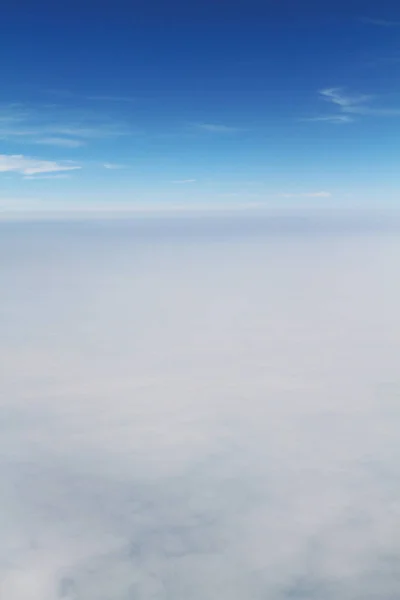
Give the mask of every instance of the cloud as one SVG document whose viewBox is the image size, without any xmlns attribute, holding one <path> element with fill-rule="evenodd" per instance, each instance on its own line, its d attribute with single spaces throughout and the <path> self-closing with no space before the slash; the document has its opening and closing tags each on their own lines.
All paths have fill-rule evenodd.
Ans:
<svg viewBox="0 0 400 600">
<path fill-rule="evenodd" d="M 399 64 L 400 62 L 400 57 L 399 55 L 397 55 L 392 56 L 386 56 L 378 57 L 374 59 L 367 62 L 366 64 L 371 67 L 376 67 L 384 65 L 392 65 Z"/>
<path fill-rule="evenodd" d="M 100 124 L 96 126 L 74 125 L 58 125 L 49 126 L 48 131 L 62 135 L 67 135 L 85 138 L 95 138 L 120 136 L 129 135 L 130 131 L 122 126 L 115 124 Z"/>
<path fill-rule="evenodd" d="M 310 121 L 323 122 L 340 124 L 349 123 L 353 121 L 353 118 L 348 115 L 342 115 L 338 114 L 340 115 L 329 115 L 312 117 L 301 119 L 303 121 Z"/>
<path fill-rule="evenodd" d="M 235 133 L 241 131 L 238 128 L 221 124 L 203 123 L 197 123 L 193 126 L 204 131 L 207 131 L 213 133 Z"/>
<path fill-rule="evenodd" d="M 53 95 L 62 97 L 71 98 L 78 98 L 86 100 L 94 101 L 115 102 L 123 102 L 130 103 L 135 102 L 136 99 L 130 96 L 99 94 L 86 95 L 86 94 L 77 93 L 71 90 L 53 89 L 47 89 L 46 92 Z"/>
<path fill-rule="evenodd" d="M 55 137 L 60 136 L 69 136 L 78 138 L 91 139 L 128 135 L 129 133 L 126 129 L 115 126 L 101 125 L 94 126 L 74 125 L 65 125 L 61 123 L 44 124 L 36 125 L 29 125 L 21 123 L 20 127 L 2 127 L 0 123 L 0 137 L 6 138 L 21 137 L 36 137 L 41 139 L 45 136 Z"/>
<path fill-rule="evenodd" d="M 104 163 L 103 166 L 106 169 L 113 170 L 117 170 L 126 168 L 126 166 L 122 164 L 112 163 Z"/>
<path fill-rule="evenodd" d="M 392 27 L 399 27 L 400 25 L 400 21 L 394 21 L 385 19 L 377 18 L 373 18 L 363 17 L 359 20 L 366 24 L 389 28 Z"/>
<path fill-rule="evenodd" d="M 328 101 L 341 107 L 342 110 L 346 112 L 357 112 L 363 109 L 363 105 L 368 102 L 373 98 L 368 95 L 348 95 L 343 92 L 341 88 L 327 88 L 320 91 L 320 95 Z"/>
<path fill-rule="evenodd" d="M 132 103 L 136 101 L 136 99 L 132 97 L 122 96 L 97 95 L 93 95 L 95 96 L 87 96 L 85 97 L 89 100 L 97 101 L 114 102 Z"/>
<path fill-rule="evenodd" d="M 25 110 L 19 105 L 12 104 L 10 105 L 0 106 L 0 127 L 11 125 L 15 125 L 15 124 L 23 121 L 27 118 L 29 113 Z"/>
<path fill-rule="evenodd" d="M 64 164 L 58 163 L 54 161 L 43 160 L 27 157 L 23 155 L 0 155 L 0 172 L 15 172 L 27 175 L 33 175 L 39 173 L 47 173 L 80 169 L 82 168 L 78 165 Z"/>
<path fill-rule="evenodd" d="M 125 123 L 105 118 L 93 111 L 78 109 L 67 109 L 58 106 L 46 107 L 42 105 L 29 109 L 14 105 L 0 107 L 0 138 L 11 140 L 15 143 L 44 143 L 73 148 L 95 139 L 124 136 L 132 134 L 132 129 Z"/>
<path fill-rule="evenodd" d="M 86 143 L 81 140 L 73 139 L 58 137 L 49 137 L 47 138 L 40 138 L 35 141 L 35 143 L 40 144 L 58 146 L 68 148 L 76 148 L 84 146 Z"/>
<path fill-rule="evenodd" d="M 302 198 L 329 198 L 333 195 L 330 192 L 326 191 L 318 191 L 317 192 L 313 192 L 291 193 L 284 193 L 280 196 L 287 198 L 297 198 L 295 197 Z"/>
<path fill-rule="evenodd" d="M 330 211 L 325 217 L 295 213 L 274 219 L 254 217 L 134 219 L 89 226 L 59 222 L 7 226 L 0 230 L 2 295 L 0 316 L 1 412 L 0 459 L 0 596 L 6 600 L 150 600 L 208 600 L 218 598 L 233 600 L 313 600 L 396 599 L 399 595 L 398 481 L 400 410 L 399 406 L 400 290 L 397 276 L 400 240 L 363 227 L 362 216 L 336 218 Z"/>
<path fill-rule="evenodd" d="M 348 123 L 354 119 L 350 115 L 386 117 L 393 117 L 400 116 L 400 109 L 396 108 L 371 106 L 370 103 L 375 97 L 371 95 L 363 94 L 348 94 L 341 87 L 324 88 L 319 91 L 320 97 L 324 100 L 334 105 L 339 108 L 340 114 L 326 115 L 314 117 L 307 120 L 318 121 L 325 121 L 335 123 Z"/>
<path fill-rule="evenodd" d="M 173 180 L 172 183 L 177 184 L 186 184 L 193 183 L 197 181 L 196 179 L 184 179 L 180 180 Z"/>
<path fill-rule="evenodd" d="M 68 174 L 55 174 L 53 175 L 42 175 L 44 176 L 38 175 L 28 175 L 23 177 L 24 180 L 33 180 L 54 179 L 66 179 L 70 177 L 70 175 Z"/>
</svg>

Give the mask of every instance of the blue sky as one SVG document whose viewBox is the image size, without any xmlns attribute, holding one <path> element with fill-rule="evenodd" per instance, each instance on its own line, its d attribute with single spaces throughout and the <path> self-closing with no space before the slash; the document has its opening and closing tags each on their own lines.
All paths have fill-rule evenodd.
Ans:
<svg viewBox="0 0 400 600">
<path fill-rule="evenodd" d="M 255 204 L 396 202 L 400 190 L 398 136 L 400 120 L 400 7 L 394 2 L 280 2 L 233 2 L 157 3 L 117 2 L 73 2 L 63 7 L 40 3 L 7 7 L 3 13 L 0 60 L 2 83 L 0 91 L 0 204 L 3 208 L 48 206 L 59 202 L 81 207 L 98 202 L 115 205 L 250 203 Z"/>
</svg>

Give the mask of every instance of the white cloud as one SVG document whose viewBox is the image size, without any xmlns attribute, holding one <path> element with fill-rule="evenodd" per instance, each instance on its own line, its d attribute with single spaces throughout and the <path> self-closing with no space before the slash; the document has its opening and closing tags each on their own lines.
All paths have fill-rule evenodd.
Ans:
<svg viewBox="0 0 400 600">
<path fill-rule="evenodd" d="M 132 134 L 132 129 L 124 123 L 105 118 L 93 111 L 78 109 L 66 109 L 57 105 L 51 107 L 41 106 L 27 109 L 18 105 L 7 105 L 0 108 L 0 138 L 8 138 L 19 143 L 47 143 L 71 148 L 84 144 L 86 140 L 123 136 Z M 64 141 L 68 137 L 70 141 Z"/>
<path fill-rule="evenodd" d="M 240 131 L 240 129 L 235 127 L 229 126 L 227 126 L 223 124 L 201 123 L 196 123 L 194 126 L 199 129 L 210 132 L 215 133 L 234 133 Z"/>
<path fill-rule="evenodd" d="M 17 108 L 13 106 L 8 106 L 4 107 L 0 107 L 0 127 L 8 126 L 10 125 L 14 125 L 23 121 L 27 118 L 28 114 L 19 107 Z"/>
<path fill-rule="evenodd" d="M 0 127 L 0 137 L 4 138 L 21 137 L 38 136 L 44 133 L 39 129 L 22 126 L 24 127 Z"/>
<path fill-rule="evenodd" d="M 366 95 L 348 95 L 343 92 L 341 88 L 327 88 L 320 91 L 321 96 L 327 100 L 339 106 L 344 110 L 348 112 L 352 112 L 354 110 L 358 110 L 359 107 L 372 99 L 372 96 Z"/>
<path fill-rule="evenodd" d="M 187 184 L 196 182 L 196 179 L 183 179 L 181 180 L 173 180 L 172 183 L 177 184 Z"/>
<path fill-rule="evenodd" d="M 53 95 L 58 96 L 69 98 L 80 98 L 86 100 L 96 101 L 113 102 L 124 102 L 131 103 L 135 101 L 135 97 L 127 96 L 100 94 L 85 95 L 83 94 L 77 93 L 71 90 L 67 90 L 47 89 L 46 92 Z"/>
<path fill-rule="evenodd" d="M 99 124 L 94 126 L 76 125 L 57 125 L 49 126 L 48 131 L 56 134 L 86 138 L 93 138 L 110 137 L 127 135 L 131 133 L 128 129 L 118 125 Z"/>
<path fill-rule="evenodd" d="M 331 115 L 319 116 L 302 119 L 300 120 L 305 121 L 310 121 L 323 122 L 341 124 L 348 123 L 353 121 L 353 118 L 348 115 L 344 115 L 338 114 L 340 115 Z"/>
<path fill-rule="evenodd" d="M 318 191 L 317 192 L 313 192 L 291 193 L 284 193 L 283 192 L 282 197 L 289 198 L 297 198 L 295 197 L 304 198 L 329 198 L 333 195 L 330 192 L 326 191 Z"/>
<path fill-rule="evenodd" d="M 378 57 L 374 59 L 369 61 L 366 63 L 368 66 L 375 67 L 383 65 L 392 65 L 399 64 L 400 62 L 400 56 L 398 55 L 395 55 L 391 56 L 386 56 Z"/>
<path fill-rule="evenodd" d="M 359 114 L 368 116 L 396 117 L 400 116 L 400 108 L 386 108 L 384 107 L 380 108 L 368 107 L 364 107 L 364 109 L 358 111 Z"/>
<path fill-rule="evenodd" d="M 400 21 L 395 21 L 379 18 L 373 18 L 363 17 L 360 19 L 363 23 L 382 27 L 399 27 L 400 25 Z"/>
<path fill-rule="evenodd" d="M 80 169 L 81 167 L 77 165 L 65 164 L 58 163 L 54 161 L 42 160 L 24 156 L 25 155 L 0 155 L 0 172 L 15 172 L 27 175 L 33 175 L 39 173 L 47 173 Z"/>
<path fill-rule="evenodd" d="M 104 163 L 103 166 L 106 169 L 113 170 L 117 170 L 126 168 L 126 166 L 122 164 L 112 163 Z"/>
<path fill-rule="evenodd" d="M 76 148 L 84 146 L 85 142 L 81 140 L 67 138 L 57 137 L 48 137 L 46 138 L 40 138 L 35 140 L 35 143 L 39 144 L 57 146 L 68 148 Z"/>
<path fill-rule="evenodd" d="M 339 107 L 342 113 L 357 115 L 390 117 L 393 116 L 400 116 L 400 109 L 396 108 L 379 107 L 371 106 L 369 104 L 374 98 L 374 96 L 363 94 L 350 95 L 344 92 L 342 88 L 334 87 L 320 90 L 320 96 L 325 100 Z M 331 115 L 335 117 L 342 115 Z"/>
<path fill-rule="evenodd" d="M 21 123 L 18 127 L 14 126 L 8 126 L 2 127 L 0 122 L 0 137 L 7 138 L 38 138 L 32 140 L 35 142 L 48 138 L 58 138 L 58 136 L 68 136 L 76 138 L 77 143 L 84 143 L 81 139 L 91 139 L 112 137 L 116 137 L 125 135 L 129 135 L 130 132 L 126 129 L 121 128 L 117 126 L 105 125 L 88 126 L 80 125 L 64 125 L 60 123 L 32 125 Z"/>
<path fill-rule="evenodd" d="M 97 101 L 112 102 L 122 102 L 131 103 L 135 102 L 135 98 L 126 96 L 119 96 L 99 95 L 94 95 L 85 97 L 89 100 Z"/>
<path fill-rule="evenodd" d="M 137 219 L 88 228 L 55 222 L 0 231 L 1 257 L 0 362 L 1 366 L 0 505 L 0 597 L 9 600 L 127 600 L 208 600 L 391 599 L 399 597 L 398 481 L 400 410 L 399 406 L 400 290 L 397 274 L 400 254 L 400 238 L 362 229 L 362 218 L 336 220 L 330 212 L 324 219 L 297 214 L 278 219 L 234 218 L 151 220 Z"/>
<path fill-rule="evenodd" d="M 70 177 L 70 174 L 66 174 L 62 173 L 64 174 L 44 175 L 28 175 L 24 176 L 23 180 L 34 180 L 53 179 L 65 179 Z"/>
</svg>

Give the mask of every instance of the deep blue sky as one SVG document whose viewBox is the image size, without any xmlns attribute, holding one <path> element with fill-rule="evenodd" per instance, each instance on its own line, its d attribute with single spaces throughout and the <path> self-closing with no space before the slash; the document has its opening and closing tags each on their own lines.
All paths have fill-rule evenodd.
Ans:
<svg viewBox="0 0 400 600">
<path fill-rule="evenodd" d="M 3 77 L 0 92 L 0 198 L 3 207 L 19 203 L 37 206 L 42 202 L 128 202 L 273 203 L 302 202 L 339 203 L 396 201 L 400 185 L 399 168 L 400 80 L 400 6 L 394 2 L 221 2 L 115 2 L 18 3 L 3 9 L 0 42 L 0 69 Z"/>
</svg>

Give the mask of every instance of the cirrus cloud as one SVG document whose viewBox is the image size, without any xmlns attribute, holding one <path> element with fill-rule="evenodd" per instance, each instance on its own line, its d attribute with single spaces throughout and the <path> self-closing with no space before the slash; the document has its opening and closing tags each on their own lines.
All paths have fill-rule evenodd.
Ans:
<svg viewBox="0 0 400 600">
<path fill-rule="evenodd" d="M 0 172 L 14 172 L 26 175 L 32 175 L 40 173 L 51 173 L 81 169 L 80 165 L 68 164 L 64 164 L 53 161 L 36 159 L 22 155 L 0 155 Z"/>
<path fill-rule="evenodd" d="M 177 184 L 185 184 L 194 183 L 198 180 L 194 179 L 183 179 L 179 180 L 173 180 L 172 183 Z"/>
<path fill-rule="evenodd" d="M 330 192 L 326 191 L 316 191 L 318 192 L 314 192 L 292 193 L 284 193 L 283 192 L 282 197 L 287 198 L 294 198 L 298 197 L 305 198 L 329 198 L 333 195 Z"/>
<path fill-rule="evenodd" d="M 36 144 L 50 145 L 68 148 L 77 148 L 86 144 L 81 140 L 67 138 L 59 137 L 45 137 L 35 141 Z"/>
<path fill-rule="evenodd" d="M 233 133 L 240 131 L 238 128 L 222 124 L 208 123 L 195 123 L 194 126 L 198 129 L 209 132 L 214 133 L 220 133 L 224 134 Z"/>
<path fill-rule="evenodd" d="M 339 107 L 342 113 L 365 116 L 390 117 L 400 116 L 400 109 L 396 107 L 383 107 L 371 106 L 370 103 L 374 98 L 373 96 L 365 94 L 348 94 L 341 88 L 333 87 L 320 90 L 319 95 L 325 100 Z M 342 115 L 333 115 L 336 117 Z"/>
<path fill-rule="evenodd" d="M 126 166 L 122 164 L 112 163 L 104 163 L 103 166 L 105 169 L 112 170 L 117 170 L 126 168 Z"/>
<path fill-rule="evenodd" d="M 396 117 L 400 116 L 400 110 L 398 107 L 376 106 L 373 103 L 375 97 L 368 94 L 354 94 L 346 92 L 342 87 L 332 87 L 319 90 L 319 94 L 320 98 L 334 106 L 339 112 L 326 115 L 319 115 L 302 120 L 335 123 L 351 123 L 355 117 Z"/>
</svg>

